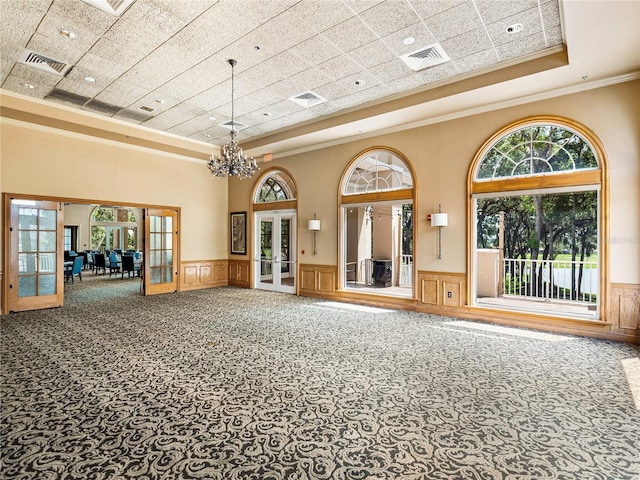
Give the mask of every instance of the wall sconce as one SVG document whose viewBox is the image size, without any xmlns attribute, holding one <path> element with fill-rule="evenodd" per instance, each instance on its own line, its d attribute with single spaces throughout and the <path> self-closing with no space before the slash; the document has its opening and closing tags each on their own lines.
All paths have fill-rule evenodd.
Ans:
<svg viewBox="0 0 640 480">
<path fill-rule="evenodd" d="M 442 227 L 448 226 L 448 213 L 441 213 L 441 206 L 439 203 L 438 209 L 438 213 L 434 213 L 429 215 L 432 227 L 438 227 L 438 260 L 442 259 L 442 254 L 441 235 Z"/>
<path fill-rule="evenodd" d="M 321 230 L 320 229 L 321 225 L 321 221 L 316 219 L 316 215 L 314 212 L 314 217 L 313 219 L 308 221 L 308 230 L 313 232 L 313 255 L 317 255 L 316 233 Z"/>
</svg>

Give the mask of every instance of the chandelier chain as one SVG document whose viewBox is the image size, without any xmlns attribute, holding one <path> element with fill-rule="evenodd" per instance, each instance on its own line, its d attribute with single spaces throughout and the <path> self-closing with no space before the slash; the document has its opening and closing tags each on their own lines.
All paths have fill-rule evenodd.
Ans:
<svg viewBox="0 0 640 480">
<path fill-rule="evenodd" d="M 220 156 L 216 157 L 212 156 L 208 163 L 208 169 L 214 176 L 218 177 L 235 176 L 241 179 L 250 178 L 259 169 L 255 159 L 247 156 L 239 145 L 235 138 L 237 133 L 235 127 L 234 95 L 235 91 L 234 86 L 234 68 L 237 62 L 233 58 L 227 61 L 231 66 L 232 70 L 231 87 L 232 92 L 231 99 L 231 127 L 230 131 L 231 141 L 226 143 L 222 148 Z"/>
</svg>

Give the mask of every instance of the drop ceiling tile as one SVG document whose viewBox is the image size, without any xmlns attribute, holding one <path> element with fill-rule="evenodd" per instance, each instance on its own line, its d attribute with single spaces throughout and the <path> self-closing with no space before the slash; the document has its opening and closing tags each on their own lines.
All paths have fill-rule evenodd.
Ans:
<svg viewBox="0 0 640 480">
<path fill-rule="evenodd" d="M 407 2 L 395 0 L 397 1 L 382 2 L 360 13 L 359 16 L 378 37 L 382 37 L 402 29 L 407 25 L 413 24 L 421 20 Z"/>
<path fill-rule="evenodd" d="M 348 52 L 373 41 L 377 40 L 376 35 L 357 17 L 353 17 L 323 32 L 323 36 L 329 40 L 334 45 L 343 52 Z"/>
<path fill-rule="evenodd" d="M 475 3 L 485 24 L 491 24 L 528 10 L 538 8 L 538 0 L 511 0 L 500 3 L 500 7 L 496 8 L 496 0 L 475 0 Z"/>
<path fill-rule="evenodd" d="M 85 72 L 85 76 L 89 75 L 93 77 L 99 82 L 103 78 L 109 79 L 112 78 L 117 78 L 120 76 L 131 67 L 131 65 L 96 55 L 90 51 L 83 56 L 76 64 L 73 71 L 79 69 Z"/>
<path fill-rule="evenodd" d="M 484 69 L 496 64 L 499 60 L 497 51 L 492 48 L 487 50 L 475 53 L 455 60 L 455 65 L 460 73 L 466 73 L 471 71 Z"/>
<path fill-rule="evenodd" d="M 0 1 L 0 17 L 2 20 L 0 23 L 0 51 L 4 57 L 14 57 L 10 52 L 15 48 L 17 52 L 16 55 L 20 54 L 27 44 L 29 40 L 44 16 L 44 12 L 34 8 L 29 4 L 25 5 L 22 1 Z M 20 25 L 20 29 L 15 27 Z"/>
<path fill-rule="evenodd" d="M 380 40 L 375 41 L 348 52 L 349 57 L 363 68 L 367 69 L 387 62 L 397 58 L 391 50 Z"/>
<path fill-rule="evenodd" d="M 309 39 L 313 35 L 311 26 L 307 23 L 305 19 L 288 10 L 267 21 L 248 34 L 254 46 L 259 46 L 261 51 L 268 52 L 269 56 L 273 56 Z"/>
<path fill-rule="evenodd" d="M 46 72 L 33 67 L 17 63 L 16 63 L 12 70 L 11 75 L 19 78 L 28 83 L 35 85 L 39 85 L 53 87 L 64 77 L 58 75 Z"/>
<path fill-rule="evenodd" d="M 100 37 L 100 32 L 95 32 L 89 29 L 75 18 L 63 17 L 50 12 L 43 19 L 43 21 L 39 24 L 37 32 L 49 38 L 53 45 L 51 48 L 70 49 L 74 49 L 82 53 L 90 48 Z M 67 30 L 77 34 L 76 38 L 68 38 L 60 34 L 60 30 Z"/>
<path fill-rule="evenodd" d="M 404 77 L 413 73 L 405 63 L 398 59 L 395 59 L 380 65 L 369 69 L 369 72 L 377 78 L 381 83 L 385 84 L 394 80 Z"/>
<path fill-rule="evenodd" d="M 541 5 L 541 14 L 543 22 L 545 29 L 549 29 L 555 27 L 560 27 L 561 25 L 559 6 L 556 2 L 550 2 Z"/>
<path fill-rule="evenodd" d="M 496 47 L 497 50 L 500 55 L 501 61 L 511 60 L 521 56 L 525 56 L 546 48 L 546 43 L 542 31 L 526 37 L 524 37 L 517 39 L 512 42 L 500 45 Z"/>
<path fill-rule="evenodd" d="M 560 26 L 555 26 L 550 28 L 545 28 L 546 45 L 551 46 L 555 46 L 563 44 L 564 42 L 563 34 Z"/>
<path fill-rule="evenodd" d="M 340 98 L 333 102 L 334 106 L 340 109 L 344 109 L 353 107 L 371 102 L 387 96 L 390 94 L 390 90 L 384 87 L 378 85 L 358 92 L 351 95 L 347 95 Z"/>
<path fill-rule="evenodd" d="M 342 0 L 311 0 L 298 3 L 291 8 L 293 13 L 306 21 L 311 27 L 314 33 L 322 32 L 335 26 L 354 16 L 354 12 L 349 8 L 345 4 Z"/>
<path fill-rule="evenodd" d="M 62 61 L 68 64 L 73 65 L 83 56 L 86 49 L 79 44 L 74 44 L 72 40 L 65 39 L 60 35 L 56 33 L 56 37 L 46 36 L 37 31 L 32 37 L 28 43 L 27 48 L 39 54 Z"/>
<path fill-rule="evenodd" d="M 167 40 L 167 36 L 152 30 L 145 25 L 130 22 L 123 20 L 119 20 L 104 34 L 104 38 L 127 46 L 127 48 L 135 50 L 146 55 L 152 52 Z"/>
<path fill-rule="evenodd" d="M 323 63 L 317 67 L 319 69 L 331 78 L 336 79 L 343 78 L 358 72 L 362 68 L 347 55 L 342 55 L 342 56 L 331 59 Z"/>
<path fill-rule="evenodd" d="M 219 1 L 220 0 L 181 0 L 179 3 L 174 0 L 145 0 L 145 3 L 158 9 L 161 9 L 188 23 L 201 14 L 206 10 Z"/>
<path fill-rule="evenodd" d="M 472 54 L 492 48 L 493 46 L 484 28 L 480 28 L 475 30 L 467 32 L 456 37 L 440 42 L 441 45 L 448 56 L 453 60 L 467 56 Z"/>
<path fill-rule="evenodd" d="M 256 111 L 258 110 L 263 111 L 264 107 L 280 101 L 283 97 L 270 88 L 264 88 L 235 100 L 235 110 L 238 115 L 240 115 Z"/>
<path fill-rule="evenodd" d="M 291 53 L 286 51 L 278 54 L 264 62 L 237 76 L 237 81 L 246 80 L 251 82 L 258 87 L 253 89 L 256 90 L 278 82 L 289 76 L 294 75 L 304 70 L 307 66 L 301 62 L 299 58 Z M 236 92 L 248 93 L 247 86 L 243 87 L 237 83 L 238 88 Z"/>
<path fill-rule="evenodd" d="M 167 10 L 145 0 L 146 1 L 136 1 L 128 8 L 122 18 L 130 24 L 134 24 L 147 30 L 152 29 L 161 37 L 168 38 L 186 26 L 187 21 L 173 14 L 171 11 Z"/>
<path fill-rule="evenodd" d="M 117 63 L 128 69 L 143 59 L 145 54 L 129 47 L 129 46 L 110 39 L 102 38 L 91 48 L 90 52 L 98 57 L 106 59 L 112 63 Z"/>
<path fill-rule="evenodd" d="M 440 0 L 436 1 L 426 0 L 408 0 L 419 16 L 423 20 L 459 6 L 467 2 L 467 0 Z"/>
<path fill-rule="evenodd" d="M 124 108 L 130 105 L 146 95 L 147 91 L 145 88 L 125 82 L 121 80 L 116 80 L 110 84 L 107 88 L 100 92 L 95 98 L 106 103 L 123 106 L 121 107 Z"/>
<path fill-rule="evenodd" d="M 101 35 L 109 29 L 118 19 L 118 17 L 111 15 L 80 0 L 67 0 L 63 1 L 55 1 L 51 4 L 50 13 L 62 17 L 66 17 L 78 23 L 82 28 L 93 32 L 98 35 Z"/>
<path fill-rule="evenodd" d="M 537 7 L 506 17 L 504 17 L 493 23 L 485 25 L 494 45 L 500 45 L 512 42 L 520 38 L 524 38 L 538 32 L 542 31 L 542 24 L 540 20 L 540 13 Z M 519 22 L 524 26 L 521 32 L 508 33 L 506 28 Z"/>
<path fill-rule="evenodd" d="M 92 76 L 94 72 L 90 72 L 81 68 L 76 67 L 65 77 L 57 84 L 57 88 L 80 95 L 89 97 L 93 97 L 97 95 L 111 84 L 116 79 L 103 76 L 97 77 L 95 82 L 88 82 L 83 79 L 87 76 Z"/>
<path fill-rule="evenodd" d="M 344 0 L 345 4 L 356 13 L 360 13 L 372 8 L 381 3 L 384 0 Z"/>
<path fill-rule="evenodd" d="M 21 76 L 22 71 L 18 72 L 12 71 L 2 83 L 2 88 L 30 97 L 42 99 L 52 90 L 53 85 L 38 81 L 39 79 L 35 79 L 29 74 L 29 78 Z M 35 87 L 32 89 L 28 89 L 21 85 L 24 83 L 30 84 Z"/>
<path fill-rule="evenodd" d="M 333 81 L 334 77 L 328 70 L 320 67 L 314 67 L 303 71 L 293 76 L 286 78 L 275 84 L 268 87 L 273 91 L 274 95 L 277 95 L 281 98 L 287 99 L 292 96 L 308 90 L 314 90 L 318 87 Z"/>
<path fill-rule="evenodd" d="M 338 80 L 329 84 L 323 86 L 317 89 L 316 92 L 323 97 L 332 101 L 350 95 L 357 96 L 358 93 L 369 89 L 380 84 L 379 80 L 375 76 L 370 73 L 365 71 L 362 71 L 355 74 Z"/>
<path fill-rule="evenodd" d="M 404 55 L 433 44 L 436 40 L 432 33 L 426 28 L 422 22 L 418 22 L 408 26 L 390 34 L 382 38 L 383 42 L 398 56 Z M 403 41 L 409 37 L 416 39 L 413 43 L 405 44 Z"/>
<path fill-rule="evenodd" d="M 462 34 L 482 27 L 482 23 L 472 3 L 470 2 L 461 4 L 437 14 L 424 19 L 426 25 L 436 38 L 440 42 L 450 38 L 456 37 Z"/>
<path fill-rule="evenodd" d="M 317 65 L 341 55 L 342 53 L 338 48 L 322 35 L 317 35 L 291 47 L 288 51 L 301 59 L 301 61 L 311 66 Z"/>
<path fill-rule="evenodd" d="M 271 114 L 269 118 L 270 122 L 279 117 L 291 115 L 305 108 L 287 99 L 270 104 L 263 108 Z"/>
</svg>

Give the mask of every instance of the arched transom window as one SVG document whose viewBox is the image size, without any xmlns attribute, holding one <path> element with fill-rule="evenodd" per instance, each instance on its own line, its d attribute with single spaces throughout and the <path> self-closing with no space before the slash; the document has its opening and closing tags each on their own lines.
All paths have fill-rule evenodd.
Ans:
<svg viewBox="0 0 640 480">
<path fill-rule="evenodd" d="M 296 198 L 296 191 L 295 186 L 290 176 L 281 171 L 272 171 L 262 181 L 256 191 L 255 203 L 264 203 L 291 200 Z"/>
<path fill-rule="evenodd" d="M 531 125 L 514 131 L 499 140 L 487 151 L 477 170 L 476 181 L 489 181 L 497 179 L 526 176 L 565 173 L 598 168 L 598 163 L 591 146 L 582 136 L 566 127 L 553 125 Z"/>
<path fill-rule="evenodd" d="M 363 155 L 354 165 L 344 186 L 343 195 L 386 191 L 411 188 L 413 185 L 411 173 L 403 160 L 393 152 L 386 150 L 372 150 Z"/>
</svg>

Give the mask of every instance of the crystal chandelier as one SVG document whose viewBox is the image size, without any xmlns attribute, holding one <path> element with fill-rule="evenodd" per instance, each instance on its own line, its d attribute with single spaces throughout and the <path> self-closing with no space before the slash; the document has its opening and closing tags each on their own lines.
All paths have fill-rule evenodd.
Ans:
<svg viewBox="0 0 640 480">
<path fill-rule="evenodd" d="M 208 164 L 209 171 L 214 175 L 218 177 L 233 176 L 243 179 L 253 176 L 258 169 L 256 161 L 253 157 L 248 157 L 239 145 L 235 138 L 237 134 L 235 129 L 234 114 L 234 68 L 237 63 L 235 59 L 229 59 L 228 62 L 232 68 L 232 93 L 231 106 L 232 110 L 231 121 L 231 132 L 230 130 L 231 141 L 226 143 L 223 147 L 220 156 L 216 157 L 212 156 Z"/>
</svg>

